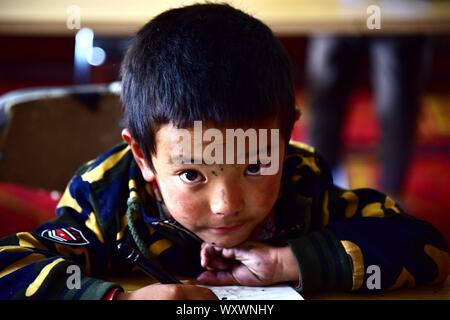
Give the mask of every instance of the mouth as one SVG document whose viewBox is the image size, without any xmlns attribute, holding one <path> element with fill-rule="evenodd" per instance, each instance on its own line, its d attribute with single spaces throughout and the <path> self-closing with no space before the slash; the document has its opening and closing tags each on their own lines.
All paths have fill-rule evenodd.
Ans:
<svg viewBox="0 0 450 320">
<path fill-rule="evenodd" d="M 211 228 L 210 229 L 213 233 L 220 234 L 225 234 L 237 231 L 238 230 L 245 224 L 241 223 L 239 224 L 237 224 L 229 226 L 223 226 Z"/>
</svg>

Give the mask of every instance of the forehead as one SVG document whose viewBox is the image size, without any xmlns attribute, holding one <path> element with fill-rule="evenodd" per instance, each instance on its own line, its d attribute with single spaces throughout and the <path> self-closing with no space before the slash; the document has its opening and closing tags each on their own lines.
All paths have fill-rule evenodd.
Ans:
<svg viewBox="0 0 450 320">
<path fill-rule="evenodd" d="M 178 142 L 175 138 L 180 136 L 180 133 L 185 130 L 189 132 L 194 137 L 194 133 L 198 133 L 198 129 L 200 129 L 202 135 L 206 133 L 208 136 L 208 131 L 211 132 L 210 128 L 211 129 L 220 131 L 221 135 L 225 137 L 227 133 L 227 129 L 236 132 L 241 129 L 245 132 L 250 132 L 250 130 L 256 130 L 257 134 L 260 130 L 280 129 L 279 122 L 276 120 L 268 120 L 249 127 L 251 126 L 227 126 L 225 125 L 220 127 L 216 126 L 206 123 L 206 124 L 200 121 L 196 121 L 194 126 L 186 128 L 178 128 L 171 123 L 167 124 L 161 125 L 156 133 L 156 142 L 158 146 L 161 145 L 172 144 Z"/>
<path fill-rule="evenodd" d="M 229 141 L 234 141 L 234 151 L 237 155 L 243 152 L 251 153 L 259 148 L 264 148 L 273 144 L 276 138 L 276 144 L 280 143 L 279 130 L 279 122 L 275 120 L 270 121 L 262 122 L 250 127 L 249 126 L 243 127 L 215 127 L 209 124 L 205 124 L 199 121 L 195 122 L 193 127 L 187 128 L 178 128 L 172 124 L 166 124 L 161 126 L 156 134 L 157 157 L 164 156 L 162 157 L 171 156 L 171 157 L 181 149 L 191 148 L 193 154 L 196 148 L 205 149 L 219 146 L 225 150 Z M 243 151 L 238 148 L 238 146 L 244 147 Z M 239 143 L 243 140 L 243 144 Z"/>
</svg>

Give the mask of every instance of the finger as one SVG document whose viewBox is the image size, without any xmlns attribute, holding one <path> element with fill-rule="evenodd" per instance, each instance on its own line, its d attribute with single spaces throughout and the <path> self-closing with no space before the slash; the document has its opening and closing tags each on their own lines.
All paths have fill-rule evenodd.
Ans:
<svg viewBox="0 0 450 320">
<path fill-rule="evenodd" d="M 201 263 L 202 267 L 206 267 L 211 256 L 213 255 L 214 251 L 212 247 L 212 246 L 207 243 L 203 243 L 202 246 L 200 253 Z"/>
<path fill-rule="evenodd" d="M 232 285 L 239 284 L 237 280 L 233 277 L 232 273 L 227 271 L 205 271 L 197 277 L 197 281 L 204 284 L 213 285 Z"/>
<path fill-rule="evenodd" d="M 222 248 L 219 248 L 208 244 L 204 244 L 202 248 L 200 255 L 201 255 L 201 265 L 208 270 L 226 270 L 230 268 L 231 262 L 223 258 L 221 252 Z"/>
<path fill-rule="evenodd" d="M 214 252 L 214 247 L 213 245 L 206 242 L 203 242 L 201 245 L 201 250 L 204 251 L 210 252 Z"/>
<path fill-rule="evenodd" d="M 224 248 L 226 249 L 222 249 L 222 256 L 227 259 L 236 259 L 235 255 L 236 249 L 232 248 Z"/>
<path fill-rule="evenodd" d="M 252 253 L 259 251 L 266 247 L 265 245 L 259 244 L 252 242 L 247 242 L 237 247 L 225 249 L 222 250 L 222 254 L 225 258 L 232 259 L 239 261 L 243 261 L 249 259 L 252 255 Z"/>
<path fill-rule="evenodd" d="M 223 249 L 223 248 L 216 246 L 212 246 L 212 247 L 214 250 L 216 252 L 220 254 L 221 254 L 221 253 Z"/>
<path fill-rule="evenodd" d="M 210 259 L 209 263 L 206 267 L 207 270 L 228 270 L 232 267 L 233 263 L 232 262 L 222 258 L 223 257 L 215 257 L 212 259 Z"/>
<path fill-rule="evenodd" d="M 201 247 L 201 249 L 206 249 L 215 247 L 214 246 L 214 245 L 207 242 L 202 242 Z"/>
<path fill-rule="evenodd" d="M 197 281 L 190 279 L 186 279 L 188 280 L 181 280 L 182 284 L 187 285 L 194 285 L 198 282 Z"/>
<path fill-rule="evenodd" d="M 220 256 L 214 255 L 207 257 L 202 265 L 202 266 L 208 270 L 225 270 L 229 269 L 232 265 L 232 261 L 226 259 Z"/>
<path fill-rule="evenodd" d="M 207 288 L 202 288 L 205 289 L 201 298 L 197 300 L 219 300 L 218 296 L 211 290 Z"/>
</svg>

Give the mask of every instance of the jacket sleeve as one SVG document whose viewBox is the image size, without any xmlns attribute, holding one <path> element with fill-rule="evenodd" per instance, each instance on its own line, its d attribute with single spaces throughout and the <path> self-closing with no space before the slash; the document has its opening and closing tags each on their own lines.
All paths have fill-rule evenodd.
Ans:
<svg viewBox="0 0 450 320">
<path fill-rule="evenodd" d="M 449 259 L 447 244 L 441 234 L 430 224 L 407 214 L 392 198 L 380 192 L 370 189 L 344 190 L 333 185 L 330 171 L 321 158 L 310 150 L 301 150 L 295 156 L 295 168 L 290 176 L 293 189 L 311 199 L 311 225 L 310 232 L 298 238 L 289 240 L 289 244 L 298 262 L 301 272 L 301 290 L 331 289 L 336 290 L 373 292 L 445 281 L 448 275 Z"/>
<path fill-rule="evenodd" d="M 92 195 L 89 184 L 83 183 L 81 176 L 76 174 L 65 191 L 57 207 L 57 218 L 40 226 L 32 232 L 21 232 L 0 239 L 0 299 L 102 299 L 108 291 L 114 288 L 120 288 L 118 285 L 94 278 L 108 269 L 108 242 L 99 224 L 99 218 L 94 211 L 95 199 Z"/>
</svg>

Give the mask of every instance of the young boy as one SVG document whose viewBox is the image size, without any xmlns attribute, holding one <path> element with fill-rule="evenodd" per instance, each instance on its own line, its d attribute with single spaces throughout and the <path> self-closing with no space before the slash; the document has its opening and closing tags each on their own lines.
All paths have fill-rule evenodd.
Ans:
<svg viewBox="0 0 450 320">
<path fill-rule="evenodd" d="M 117 251 L 118 243 L 128 244 L 169 271 L 208 284 L 268 285 L 288 282 L 300 290 L 336 289 L 343 290 L 376 291 L 442 281 L 448 276 L 448 255 L 445 241 L 431 225 L 408 215 L 388 196 L 369 189 L 346 191 L 333 185 L 329 169 L 310 146 L 288 142 L 294 123 L 298 117 L 295 109 L 294 86 L 289 58 L 268 27 L 246 14 L 227 5 L 205 4 L 170 10 L 154 18 L 139 31 L 124 60 L 122 71 L 122 96 L 125 112 L 126 127 L 122 134 L 125 142 L 81 167 L 69 184 L 57 208 L 57 218 L 31 232 L 23 232 L 3 238 L 0 243 L 0 299 L 207 299 L 215 297 L 207 288 L 188 284 L 154 284 L 132 292 L 124 292 L 120 286 L 100 279 L 111 274 L 128 274 L 132 268 Z M 69 278 L 78 267 L 83 271 L 77 286 Z M 244 143 L 234 145 L 230 138 L 244 138 Z M 376 270 L 378 277 L 369 278 Z"/>
</svg>

